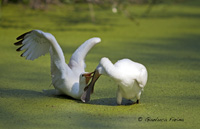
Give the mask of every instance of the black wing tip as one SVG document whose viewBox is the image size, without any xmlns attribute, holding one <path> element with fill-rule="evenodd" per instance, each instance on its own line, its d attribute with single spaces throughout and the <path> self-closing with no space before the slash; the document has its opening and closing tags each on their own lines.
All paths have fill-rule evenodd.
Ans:
<svg viewBox="0 0 200 129">
<path fill-rule="evenodd" d="M 16 43 L 14 43 L 15 46 L 20 46 L 19 48 L 16 49 L 17 52 L 23 51 L 21 49 L 24 45 L 22 45 L 23 43 L 22 42 L 23 42 L 24 38 L 26 35 L 32 32 L 32 30 L 28 32 L 27 32 L 17 37 L 16 39 L 21 41 L 17 41 Z M 24 53 L 22 53 L 20 56 L 23 57 L 25 56 L 23 55 Z M 21 44 L 22 46 L 20 46 Z M 20 40 L 21 39 L 21 40 Z"/>
<path fill-rule="evenodd" d="M 17 40 L 24 39 L 24 36 L 32 32 L 32 30 L 30 31 L 25 33 L 21 35 L 16 38 Z"/>
<path fill-rule="evenodd" d="M 19 41 L 13 44 L 16 46 L 22 45 L 23 39 Z"/>
<path fill-rule="evenodd" d="M 24 46 L 22 46 L 17 49 L 15 50 L 18 51 L 18 52 L 23 50 L 20 49 Z"/>
<path fill-rule="evenodd" d="M 25 53 L 23 53 L 19 56 L 24 57 L 23 54 Z"/>
</svg>

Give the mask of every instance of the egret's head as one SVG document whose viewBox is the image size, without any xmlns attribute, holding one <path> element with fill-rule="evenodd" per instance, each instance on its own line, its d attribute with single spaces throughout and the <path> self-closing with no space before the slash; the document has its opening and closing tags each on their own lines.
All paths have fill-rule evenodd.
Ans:
<svg viewBox="0 0 200 129">
<path fill-rule="evenodd" d="M 107 74 L 104 67 L 106 66 L 108 61 L 109 61 L 109 59 L 105 57 L 103 57 L 100 61 L 99 65 L 97 66 L 94 72 L 91 73 L 93 74 L 91 82 L 88 84 L 89 85 L 85 87 L 84 91 L 85 91 L 82 96 L 81 99 L 83 102 L 89 102 L 90 100 L 90 94 L 93 93 L 94 89 L 94 86 L 99 77 L 103 74 L 103 75 L 107 75 Z"/>
<path fill-rule="evenodd" d="M 95 71 L 99 72 L 98 73 L 98 74 L 103 75 L 107 75 L 107 73 L 105 69 L 105 67 L 107 67 L 109 63 L 110 65 L 110 60 L 106 57 L 104 57 L 102 58 L 101 59 L 98 65 L 99 66 L 97 66 Z"/>
<path fill-rule="evenodd" d="M 94 72 L 90 72 L 92 73 L 82 73 L 79 78 L 81 84 L 85 84 L 87 86 L 90 80 L 91 79 Z"/>
</svg>

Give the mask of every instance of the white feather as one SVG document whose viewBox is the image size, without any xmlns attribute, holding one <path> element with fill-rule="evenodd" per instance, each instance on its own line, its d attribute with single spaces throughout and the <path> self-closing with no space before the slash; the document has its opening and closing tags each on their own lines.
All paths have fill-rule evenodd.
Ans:
<svg viewBox="0 0 200 129">
<path fill-rule="evenodd" d="M 24 50 L 25 52 L 21 55 L 24 57 L 28 60 L 33 60 L 41 56 L 47 54 L 45 53 L 50 52 L 51 58 L 51 69 L 52 83 L 55 88 L 56 92 L 56 93 L 65 94 L 72 97 L 76 99 L 80 99 L 81 96 L 84 91 L 84 89 L 87 85 L 85 80 L 86 78 L 81 75 L 81 74 L 85 72 L 85 70 L 83 66 L 85 57 L 91 48 L 100 41 L 100 38 L 94 38 L 90 39 L 85 42 L 75 51 L 70 60 L 69 65 L 66 64 L 63 52 L 53 35 L 49 33 L 46 33 L 40 30 L 31 30 L 33 31 L 24 34 L 18 37 L 17 40 L 22 39 L 22 47 L 18 48 L 17 51 Z M 19 44 L 14 44 L 17 45 Z"/>
<path fill-rule="evenodd" d="M 31 42 L 26 42 L 28 43 L 25 43 L 23 47 L 22 46 L 21 50 L 25 50 L 29 48 L 31 44 Z"/>
<path fill-rule="evenodd" d="M 144 65 L 140 64 L 141 63 L 134 62 L 128 59 L 123 59 L 118 61 L 114 64 L 107 58 L 103 57 L 105 58 L 102 58 L 97 68 L 97 70 L 99 73 L 100 74 L 106 75 L 110 77 L 114 80 L 116 81 L 116 82 L 119 86 L 117 96 L 117 103 L 120 104 L 121 104 L 122 100 L 122 98 L 131 99 L 136 98 L 139 103 L 141 92 L 145 86 L 147 81 L 147 71 Z"/>
</svg>

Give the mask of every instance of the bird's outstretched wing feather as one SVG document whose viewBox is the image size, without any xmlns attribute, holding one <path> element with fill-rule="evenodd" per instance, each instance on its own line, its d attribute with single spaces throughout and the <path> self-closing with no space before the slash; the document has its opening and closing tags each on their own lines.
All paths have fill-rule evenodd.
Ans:
<svg viewBox="0 0 200 129">
<path fill-rule="evenodd" d="M 17 50 L 17 51 L 21 51 L 25 50 L 21 55 L 22 57 L 26 57 L 27 60 L 33 60 L 41 56 L 47 54 L 45 53 L 49 52 L 50 47 L 52 46 L 52 49 L 55 51 L 54 54 L 57 54 L 60 59 L 64 61 L 65 61 L 63 53 L 55 38 L 52 34 L 43 32 L 44 31 L 38 30 L 34 30 L 27 32 L 23 34 L 18 37 L 17 38 L 18 42 L 17 42 L 13 44 L 17 46 L 21 45 Z"/>
</svg>

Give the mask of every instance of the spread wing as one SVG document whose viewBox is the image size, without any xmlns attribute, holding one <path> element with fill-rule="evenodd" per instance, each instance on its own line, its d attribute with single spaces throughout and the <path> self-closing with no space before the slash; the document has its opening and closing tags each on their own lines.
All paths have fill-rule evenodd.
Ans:
<svg viewBox="0 0 200 129">
<path fill-rule="evenodd" d="M 21 55 L 22 57 L 26 57 L 27 60 L 33 60 L 41 56 L 46 54 L 50 49 L 51 46 L 53 50 L 55 55 L 59 55 L 58 56 L 61 60 L 65 60 L 64 57 L 63 53 L 55 38 L 52 34 L 43 32 L 44 31 L 38 30 L 32 30 L 17 37 L 18 42 L 14 43 L 16 46 L 20 46 L 16 51 L 24 51 Z"/>
<path fill-rule="evenodd" d="M 65 72 L 70 70 L 69 66 L 65 63 L 65 60 L 63 52 L 61 48 L 57 42 L 55 38 L 52 34 L 43 32 L 44 31 L 38 30 L 32 30 L 32 31 L 25 33 L 17 37 L 18 42 L 14 43 L 17 46 L 21 46 L 15 51 L 24 51 L 21 55 L 22 57 L 26 57 L 27 60 L 33 60 L 41 56 L 47 54 L 45 53 L 50 52 L 51 58 L 51 74 L 53 75 L 57 73 L 57 70 L 61 71 L 60 74 L 65 75 Z"/>
</svg>

